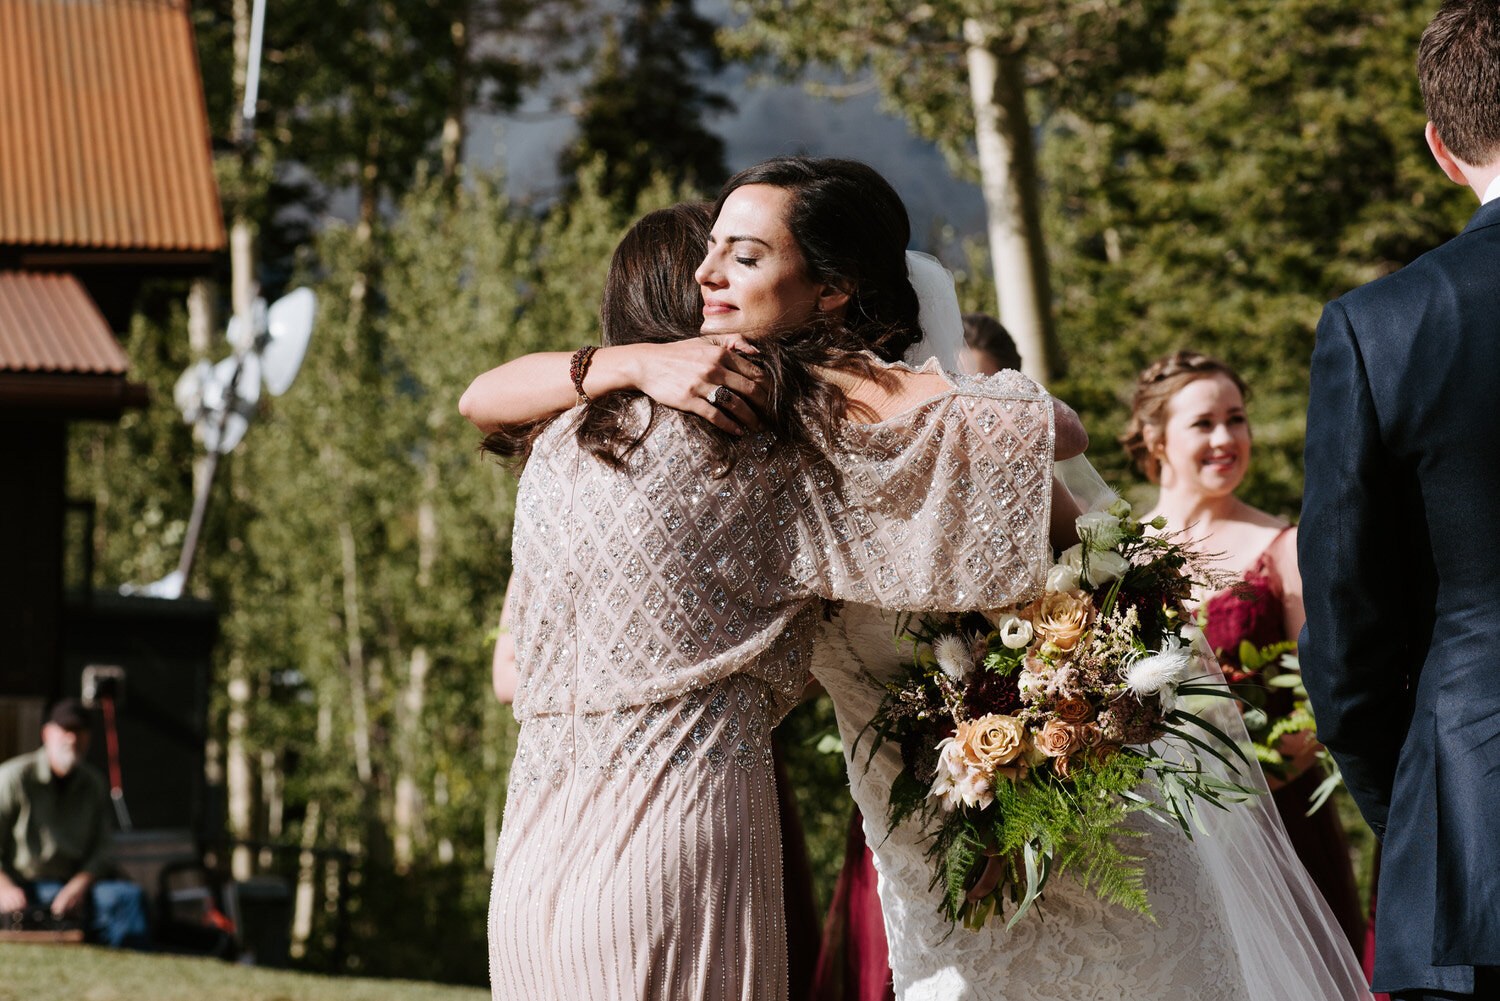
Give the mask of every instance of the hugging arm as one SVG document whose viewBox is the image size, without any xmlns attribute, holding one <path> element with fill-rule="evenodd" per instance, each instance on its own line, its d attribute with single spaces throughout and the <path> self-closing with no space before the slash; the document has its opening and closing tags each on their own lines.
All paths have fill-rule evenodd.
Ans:
<svg viewBox="0 0 1500 1001">
<path fill-rule="evenodd" d="M 1083 455 L 1089 443 L 1089 437 L 1076 412 L 1064 402 L 1053 397 L 1052 402 L 1054 414 L 1054 459 L 1060 461 Z"/>
<path fill-rule="evenodd" d="M 597 350 L 583 380 L 583 389 L 591 398 L 622 390 L 639 390 L 664 405 L 697 414 L 732 434 L 760 426 L 754 408 L 766 404 L 759 369 L 742 354 L 754 354 L 755 348 L 738 336 L 697 337 L 669 343 L 640 343 L 606 346 Z M 575 406 L 578 397 L 570 375 L 571 352 L 542 352 L 522 356 L 479 375 L 458 401 L 460 413 L 484 433 L 552 417 Z M 717 387 L 726 385 L 735 395 L 720 407 L 708 402 Z"/>
<path fill-rule="evenodd" d="M 503 601 L 497 638 L 492 660 L 492 686 L 498 701 L 506 705 L 513 704 L 518 682 L 515 643 L 511 633 L 510 590 L 508 585 Z"/>
<path fill-rule="evenodd" d="M 1298 647 L 1305 683 L 1317 719 L 1317 738 L 1335 755 L 1349 789 L 1367 822 L 1383 838 L 1399 754 L 1410 719 L 1405 650 L 1392 636 L 1392 624 L 1403 621 L 1399 604 L 1404 591 L 1388 551 L 1400 519 L 1390 500 L 1395 496 L 1363 360 L 1347 314 L 1337 301 L 1326 308 L 1318 328 L 1312 367 L 1305 458 L 1307 478 L 1297 552 L 1307 620 Z"/>
</svg>

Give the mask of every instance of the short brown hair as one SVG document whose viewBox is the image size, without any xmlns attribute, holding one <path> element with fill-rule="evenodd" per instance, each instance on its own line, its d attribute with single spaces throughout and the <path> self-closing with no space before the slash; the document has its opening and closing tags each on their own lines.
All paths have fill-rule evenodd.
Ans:
<svg viewBox="0 0 1500 1001">
<path fill-rule="evenodd" d="M 1154 360 L 1138 377 L 1126 432 L 1118 439 L 1142 473 L 1153 483 L 1159 481 L 1160 463 L 1151 453 L 1145 434 L 1147 428 L 1153 428 L 1159 433 L 1167 421 L 1167 410 L 1173 395 L 1196 380 L 1221 375 L 1231 380 L 1243 396 L 1248 396 L 1248 387 L 1236 371 L 1225 363 L 1196 351 L 1181 350 Z"/>
<path fill-rule="evenodd" d="M 986 313 L 970 313 L 962 316 L 965 344 L 969 349 L 986 353 L 996 362 L 998 368 L 1020 370 L 1021 359 L 1013 338 L 1000 321 Z"/>
<path fill-rule="evenodd" d="M 1495 0 L 1445 0 L 1423 34 L 1419 45 L 1417 69 L 1426 114 L 1450 152 L 1464 162 L 1477 166 L 1488 164 L 1500 150 L 1500 3 Z"/>
</svg>

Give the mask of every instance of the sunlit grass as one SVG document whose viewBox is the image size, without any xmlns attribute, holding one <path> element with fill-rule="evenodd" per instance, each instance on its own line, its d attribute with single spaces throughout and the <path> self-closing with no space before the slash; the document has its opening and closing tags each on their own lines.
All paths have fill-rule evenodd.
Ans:
<svg viewBox="0 0 1500 1001">
<path fill-rule="evenodd" d="M 484 990 L 406 981 L 323 976 L 240 966 L 216 960 L 126 952 L 85 946 L 0 944 L 0 1001 L 260 1001 L 481 1001 L 489 996 Z"/>
</svg>

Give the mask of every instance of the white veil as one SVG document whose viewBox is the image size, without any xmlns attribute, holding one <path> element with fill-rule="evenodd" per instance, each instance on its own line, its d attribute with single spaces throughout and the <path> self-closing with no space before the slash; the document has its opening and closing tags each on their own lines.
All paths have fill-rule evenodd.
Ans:
<svg viewBox="0 0 1500 1001">
<path fill-rule="evenodd" d="M 942 370 L 951 373 L 974 374 L 965 370 L 960 350 L 965 346 L 962 316 L 952 275 L 934 256 L 909 250 L 906 255 L 909 277 L 919 301 L 919 319 L 924 338 L 906 352 L 906 361 L 916 367 L 935 357 Z M 1103 509 L 1119 497 L 1103 480 L 1085 457 L 1079 456 L 1056 463 L 1053 474 L 1085 511 Z"/>
<path fill-rule="evenodd" d="M 1191 843 L 1221 896 L 1223 917 L 1235 942 L 1249 998 L 1369 1001 L 1371 995 L 1357 960 L 1342 929 L 1293 850 L 1258 765 L 1241 765 L 1237 773 L 1210 759 L 1220 777 L 1258 790 L 1264 794 L 1226 809 L 1202 809 L 1203 829 L 1195 832 Z M 907 252 L 908 273 L 919 300 L 923 339 L 906 354 L 907 362 L 916 366 L 934 357 L 946 372 L 961 373 L 960 350 L 964 345 L 962 318 L 951 273 L 929 254 Z M 1101 510 L 1118 498 L 1083 456 L 1055 464 L 1055 475 L 1085 510 Z M 1207 705 L 1191 707 L 1255 760 L 1240 713 L 1229 699 L 1203 697 Z M 1200 639 L 1201 652 L 1211 673 L 1218 676 L 1217 663 Z"/>
<path fill-rule="evenodd" d="M 919 321 L 923 334 L 922 340 L 907 351 L 905 361 L 914 366 L 919 366 L 934 357 L 944 371 L 952 373 L 962 372 L 960 351 L 965 345 L 961 311 L 956 293 L 953 276 L 935 257 L 921 252 L 906 251 L 909 278 L 919 300 Z"/>
</svg>

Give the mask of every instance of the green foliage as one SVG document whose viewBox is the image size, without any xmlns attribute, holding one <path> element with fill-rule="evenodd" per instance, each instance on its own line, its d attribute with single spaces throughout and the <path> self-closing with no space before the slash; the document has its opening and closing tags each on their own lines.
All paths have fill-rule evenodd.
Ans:
<svg viewBox="0 0 1500 1001">
<path fill-rule="evenodd" d="M 1411 0 L 1373 6 L 1354 1 L 1181 0 L 1162 24 L 1160 59 L 1122 74 L 1109 87 L 1110 100 L 1085 109 L 1059 108 L 1045 116 L 1040 155 L 1060 336 L 1068 356 L 1089 361 L 1053 388 L 1077 406 L 1094 438 L 1090 457 L 1112 483 L 1133 475 L 1113 438 L 1123 428 L 1135 376 L 1153 357 L 1180 348 L 1200 349 L 1236 365 L 1250 385 L 1257 454 L 1240 496 L 1258 506 L 1293 517 L 1300 503 L 1303 418 L 1314 326 L 1325 301 L 1403 264 L 1459 231 L 1473 203 L 1439 174 L 1422 144 L 1423 116 L 1413 68 L 1416 43 L 1432 5 Z"/>
<path fill-rule="evenodd" d="M 618 21 L 611 23 L 592 78 L 580 94 L 577 139 L 560 156 L 560 171 L 576 192 L 575 173 L 597 156 L 604 161 L 601 189 L 622 205 L 631 205 L 657 177 L 678 185 L 714 188 L 726 178 L 723 140 L 705 127 L 703 118 L 728 111 L 731 102 L 700 84 L 702 75 L 718 69 L 722 61 L 714 37 L 714 25 L 696 13 L 688 0 L 633 0 Z"/>
<path fill-rule="evenodd" d="M 358 274 L 354 227 L 329 225 L 315 246 L 308 277 L 320 297 L 317 322 L 302 371 L 287 395 L 266 401 L 240 449 L 221 464 L 194 584 L 222 610 L 218 676 L 247 682 L 244 740 L 250 762 L 269 761 L 285 799 L 284 825 L 273 827 L 269 785 L 259 785 L 252 837 L 344 848 L 357 857 L 350 968 L 483 982 L 487 857 L 504 790 L 515 724 L 489 692 L 490 637 L 506 582 L 516 476 L 478 458 L 476 431 L 456 413 L 457 399 L 472 376 L 520 352 L 567 347 L 597 338 L 597 306 L 610 253 L 634 214 L 675 200 L 675 191 L 657 181 L 628 213 L 599 191 L 599 167 L 589 167 L 578 199 L 541 216 L 509 200 L 494 180 L 451 192 L 421 175 L 375 243 L 382 262 L 376 309 L 354 323 L 349 296 Z M 104 585 L 158 578 L 175 564 L 190 503 L 194 445 L 171 405 L 171 385 L 188 362 L 182 310 L 162 297 L 159 318 L 137 317 L 127 344 L 137 378 L 151 385 L 152 405 L 118 425 L 80 425 L 74 430 L 71 492 L 98 504 L 98 564 Z M 404 779 L 417 791 L 414 817 L 398 819 L 395 787 Z M 390 946 L 397 911 L 412 917 L 400 950 Z M 222 688 L 215 702 L 216 727 L 222 735 L 229 704 Z M 410 863 L 395 848 L 402 836 L 412 839 Z"/>
<path fill-rule="evenodd" d="M 997 54 L 1018 58 L 1040 101 L 1044 97 L 1054 103 L 1103 101 L 1120 66 L 1151 61 L 1162 12 L 1170 8 L 1168 0 L 1099 3 L 1095 0 L 946 0 L 917 4 L 872 0 L 832 4 L 809 0 L 737 0 L 733 8 L 746 19 L 725 37 L 726 52 L 738 58 L 766 60 L 780 75 L 816 82 L 808 70 L 833 70 L 843 79 L 843 86 L 807 82 L 815 92 L 842 93 L 873 87 L 881 93 L 886 109 L 904 116 L 917 134 L 938 144 L 959 176 L 977 178 L 974 154 L 974 123 L 965 58 L 965 21 L 974 21 Z"/>
</svg>

